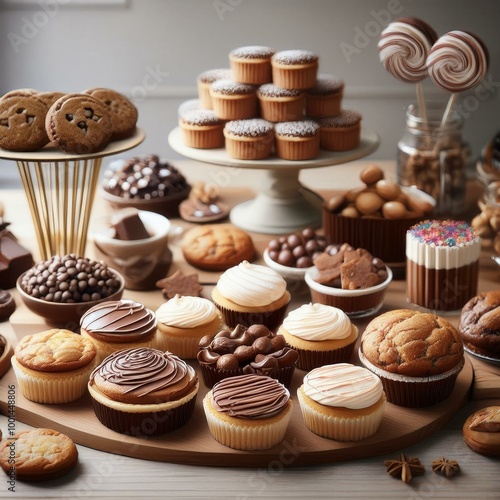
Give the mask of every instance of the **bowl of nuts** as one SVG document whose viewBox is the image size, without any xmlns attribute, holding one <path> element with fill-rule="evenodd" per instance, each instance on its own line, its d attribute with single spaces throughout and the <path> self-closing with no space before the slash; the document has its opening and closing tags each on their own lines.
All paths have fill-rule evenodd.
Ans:
<svg viewBox="0 0 500 500">
<path fill-rule="evenodd" d="M 68 254 L 64 256 L 54 256 L 45 261 L 39 263 L 20 275 L 16 283 L 17 290 L 23 302 L 30 311 L 44 318 L 49 325 L 74 331 L 78 331 L 80 318 L 89 309 L 98 303 L 110 300 L 118 300 L 122 297 L 125 281 L 121 274 L 101 262 L 77 256 L 73 254 Z"/>
<path fill-rule="evenodd" d="M 404 277 L 406 257 L 406 232 L 410 227 L 431 215 L 436 204 L 434 198 L 420 190 L 410 187 L 404 187 L 391 180 L 385 178 L 384 172 L 376 165 L 370 165 L 361 172 L 360 177 L 363 186 L 343 193 L 335 194 L 323 204 L 323 230 L 328 243 L 340 243 L 347 242 L 353 246 L 364 248 L 384 261 L 400 278 Z"/>
<path fill-rule="evenodd" d="M 313 259 L 326 248 L 327 243 L 324 237 L 311 228 L 304 228 L 306 229 L 286 235 L 280 236 L 269 241 L 263 253 L 263 259 L 266 265 L 276 271 L 284 278 L 290 281 L 299 280 L 303 280 L 307 270 L 313 266 Z"/>
</svg>

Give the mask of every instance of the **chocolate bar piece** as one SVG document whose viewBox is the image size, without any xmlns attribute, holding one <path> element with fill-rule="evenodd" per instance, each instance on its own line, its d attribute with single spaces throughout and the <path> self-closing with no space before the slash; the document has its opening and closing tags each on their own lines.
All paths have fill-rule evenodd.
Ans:
<svg viewBox="0 0 500 500">
<path fill-rule="evenodd" d="M 14 288 L 18 277 L 34 265 L 32 255 L 27 249 L 20 245 L 15 237 L 11 232 L 5 230 L 0 233 L 0 288 L 5 289 Z"/>
<path fill-rule="evenodd" d="M 131 240 L 136 240 L 145 239 L 150 237 L 140 217 L 137 209 L 131 207 L 117 211 L 111 218 L 111 223 L 115 231 L 115 238 L 117 239 L 130 241 Z"/>
</svg>

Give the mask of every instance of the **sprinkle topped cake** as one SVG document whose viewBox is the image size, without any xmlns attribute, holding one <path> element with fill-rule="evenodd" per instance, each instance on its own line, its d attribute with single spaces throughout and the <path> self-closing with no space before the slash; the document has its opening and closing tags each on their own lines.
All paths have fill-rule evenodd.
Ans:
<svg viewBox="0 0 500 500">
<path fill-rule="evenodd" d="M 477 293 L 480 246 L 480 239 L 469 224 L 463 221 L 447 220 L 425 220 L 413 226 L 408 230 L 406 238 L 407 273 L 407 295 L 410 302 L 432 310 L 449 311 L 461 309 L 466 302 Z"/>
</svg>

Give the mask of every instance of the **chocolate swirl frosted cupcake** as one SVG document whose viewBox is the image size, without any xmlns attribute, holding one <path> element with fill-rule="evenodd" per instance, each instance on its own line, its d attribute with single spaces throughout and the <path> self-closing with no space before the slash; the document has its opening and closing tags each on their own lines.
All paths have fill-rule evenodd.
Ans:
<svg viewBox="0 0 500 500">
<path fill-rule="evenodd" d="M 149 348 L 134 348 L 117 352 L 109 356 L 92 372 L 88 385 L 93 407 L 96 415 L 103 425 L 117 432 L 141 437 L 158 435 L 173 431 L 184 425 L 193 413 L 199 386 L 195 370 L 179 358 L 171 353 Z"/>
<path fill-rule="evenodd" d="M 97 349 L 98 363 L 114 352 L 135 347 L 156 347 L 157 320 L 154 313 L 141 304 L 132 300 L 122 300 L 118 301 L 108 301 L 92 307 L 83 315 L 80 321 L 80 332 L 82 337 L 89 339 L 93 342 Z"/>
<path fill-rule="evenodd" d="M 229 59 L 233 77 L 236 82 L 257 85 L 270 82 L 272 78 L 271 71 L 271 58 L 275 51 L 269 47 L 263 46 L 255 45 L 253 46 L 247 46 L 236 48 L 229 53 Z"/>
<path fill-rule="evenodd" d="M 291 415 L 292 403 L 288 390 L 281 384 L 272 378 L 253 375 L 243 375 L 222 380 L 211 389 L 202 401 L 210 432 L 215 440 L 226 446 L 236 449 L 245 450 L 260 450 L 267 449 L 281 442 L 285 435 Z"/>
</svg>

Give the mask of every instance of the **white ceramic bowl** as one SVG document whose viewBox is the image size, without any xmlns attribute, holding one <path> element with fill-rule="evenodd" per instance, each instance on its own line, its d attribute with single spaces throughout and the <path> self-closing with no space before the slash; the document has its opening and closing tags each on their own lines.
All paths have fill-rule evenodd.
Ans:
<svg viewBox="0 0 500 500">
<path fill-rule="evenodd" d="M 317 277 L 318 271 L 315 267 L 306 271 L 305 276 L 305 281 L 309 288 L 311 295 L 311 299 L 313 303 L 320 303 L 336 307 L 342 310 L 351 317 L 362 317 L 374 315 L 379 311 L 383 304 L 387 288 L 392 280 L 393 274 L 390 268 L 386 265 L 386 269 L 388 274 L 386 280 L 375 286 L 362 289 L 346 290 L 321 284 L 314 280 Z"/>
<path fill-rule="evenodd" d="M 263 259 L 266 265 L 274 270 L 280 274 L 284 278 L 288 280 L 303 280 L 307 270 L 313 269 L 313 266 L 306 268 L 302 268 L 287 266 L 280 264 L 275 261 L 269 256 L 269 252 L 267 248 L 263 251 Z"/>
</svg>

